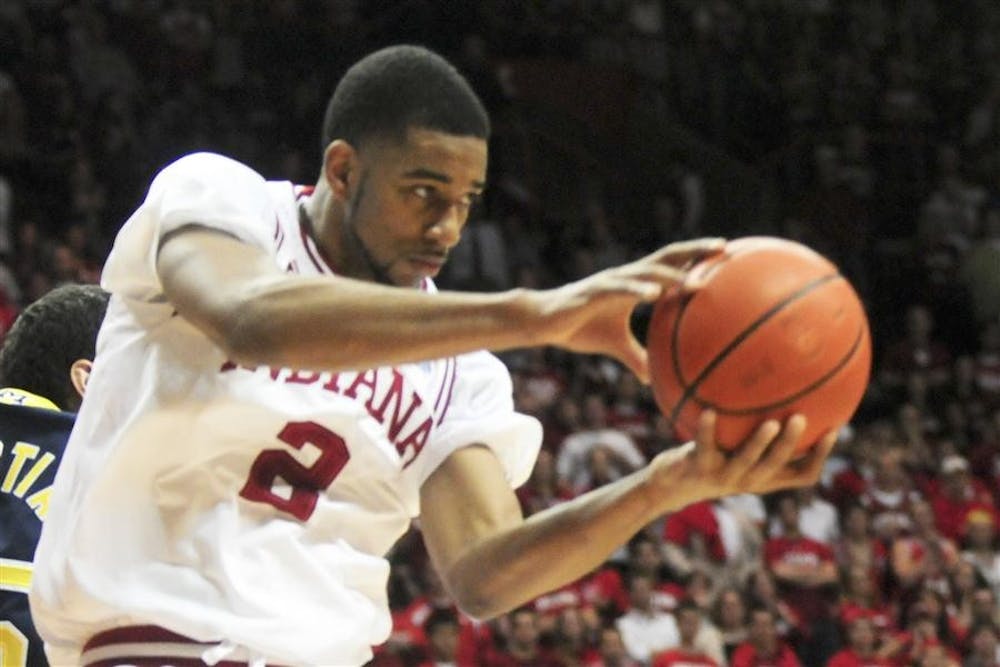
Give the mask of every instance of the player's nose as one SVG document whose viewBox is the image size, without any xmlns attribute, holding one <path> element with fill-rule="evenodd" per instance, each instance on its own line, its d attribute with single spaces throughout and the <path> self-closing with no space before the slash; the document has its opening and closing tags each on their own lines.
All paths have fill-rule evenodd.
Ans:
<svg viewBox="0 0 1000 667">
<path fill-rule="evenodd" d="M 460 210 L 459 205 L 452 205 L 445 208 L 427 230 L 427 236 L 436 243 L 448 249 L 452 248 L 458 243 L 466 218 L 466 214 Z"/>
</svg>

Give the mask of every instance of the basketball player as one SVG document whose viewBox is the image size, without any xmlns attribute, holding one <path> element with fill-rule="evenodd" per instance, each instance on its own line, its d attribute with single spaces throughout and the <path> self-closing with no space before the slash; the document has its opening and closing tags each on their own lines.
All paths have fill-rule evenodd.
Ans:
<svg viewBox="0 0 1000 667">
<path fill-rule="evenodd" d="M 94 353 L 96 336 L 107 307 L 108 295 L 97 285 L 66 285 L 54 289 L 27 307 L 15 321 L 0 349 L 0 539 L 0 664 L 13 667 L 46 665 L 42 643 L 31 622 L 27 595 L 32 574 L 32 562 L 41 529 L 47 513 L 52 482 L 67 440 L 86 385 Z"/>
<path fill-rule="evenodd" d="M 389 634 L 386 551 L 418 515 L 431 558 L 450 593 L 468 614 L 486 619 L 586 574 L 654 517 L 696 500 L 739 491 L 761 492 L 815 481 L 833 438 L 826 438 L 801 465 L 789 463 L 805 419 L 763 425 L 734 457 L 714 446 L 712 415 L 703 417 L 696 441 L 658 456 L 649 466 L 599 490 L 524 520 L 513 489 L 527 479 L 541 441 L 539 422 L 513 411 L 510 377 L 490 351 L 543 344 L 614 356 L 648 381 L 647 354 L 628 329 L 629 315 L 638 302 L 654 300 L 684 279 L 687 263 L 721 248 L 718 240 L 672 245 L 646 258 L 552 290 L 478 294 L 436 293 L 433 281 L 457 241 L 470 209 L 485 187 L 489 122 L 480 101 L 451 64 L 422 48 L 403 46 L 377 51 L 350 68 L 331 97 L 323 124 L 323 162 L 315 188 L 270 181 L 222 155 L 186 155 L 157 174 L 144 201 L 120 231 L 104 269 L 103 283 L 113 294 L 85 404 L 58 476 L 31 596 L 36 622 L 55 663 L 89 665 L 358 665 Z"/>
</svg>

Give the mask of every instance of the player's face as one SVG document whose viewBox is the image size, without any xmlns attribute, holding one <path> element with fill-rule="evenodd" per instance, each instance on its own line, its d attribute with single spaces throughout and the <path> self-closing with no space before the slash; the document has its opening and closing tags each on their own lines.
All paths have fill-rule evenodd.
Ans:
<svg viewBox="0 0 1000 667">
<path fill-rule="evenodd" d="M 472 206 L 485 188 L 487 161 L 487 145 L 484 140 L 469 136 L 459 136 L 423 129 L 410 129 L 405 144 L 381 143 L 358 151 L 361 175 L 348 207 L 346 224 L 352 229 L 360 246 L 356 251 L 368 257 L 360 258 L 372 267 L 376 280 L 402 286 L 419 286 L 423 279 L 437 275 L 446 261 L 448 253 L 458 241 Z"/>
</svg>

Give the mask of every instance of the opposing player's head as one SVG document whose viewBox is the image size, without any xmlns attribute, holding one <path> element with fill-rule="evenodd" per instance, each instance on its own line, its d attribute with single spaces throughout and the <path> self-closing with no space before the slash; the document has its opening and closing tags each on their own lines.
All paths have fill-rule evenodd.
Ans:
<svg viewBox="0 0 1000 667">
<path fill-rule="evenodd" d="M 405 45 L 390 47 L 371 54 L 350 68 L 337 86 L 326 111 L 323 129 L 324 164 L 321 182 L 332 194 L 322 225 L 330 228 L 317 230 L 318 239 L 338 269 L 349 276 L 411 287 L 438 273 L 459 237 L 473 204 L 485 187 L 489 118 L 484 106 L 463 76 L 441 56 L 421 47 Z"/>
<path fill-rule="evenodd" d="M 61 409 L 73 411 L 79 408 L 81 398 L 95 353 L 96 338 L 107 308 L 109 294 L 97 286 L 68 284 L 52 290 L 31 304 L 20 314 L 7 334 L 0 349 L 0 387 L 13 387 L 47 398 Z"/>
</svg>

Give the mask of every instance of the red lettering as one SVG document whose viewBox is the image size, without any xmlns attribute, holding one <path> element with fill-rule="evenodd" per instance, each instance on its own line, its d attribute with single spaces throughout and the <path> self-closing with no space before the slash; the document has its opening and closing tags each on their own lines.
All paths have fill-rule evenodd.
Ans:
<svg viewBox="0 0 1000 667">
<path fill-rule="evenodd" d="M 325 390 L 337 393 L 341 392 L 339 384 L 340 374 L 335 372 L 330 378 L 322 387 Z"/>
<path fill-rule="evenodd" d="M 369 370 L 358 374 L 352 384 L 345 390 L 344 395 L 353 399 L 357 398 L 357 390 L 359 386 L 363 385 L 367 386 L 370 392 L 369 401 L 374 397 L 377 377 L 377 370 Z"/>
<path fill-rule="evenodd" d="M 405 414 L 400 420 L 400 412 L 402 405 L 402 395 L 404 383 L 402 374 L 393 368 L 392 372 L 393 376 L 392 382 L 379 408 L 373 408 L 372 404 L 374 396 L 368 402 L 366 406 L 371 416 L 381 423 L 385 424 L 385 413 L 390 401 L 394 399 L 394 406 L 388 432 L 389 439 L 395 441 L 400 432 L 412 414 L 415 408 L 422 404 L 422 399 L 414 393 L 410 392 L 411 399 Z"/>
<path fill-rule="evenodd" d="M 295 370 L 284 380 L 288 383 L 311 384 L 316 382 L 319 378 L 319 372 L 303 371 Z"/>
<path fill-rule="evenodd" d="M 432 428 L 433 421 L 431 417 L 428 417 L 412 432 L 403 440 L 395 444 L 397 451 L 402 458 L 406 457 L 407 448 L 413 447 L 412 455 L 408 459 L 404 461 L 403 467 L 406 468 L 413 462 L 420 453 L 426 444 Z"/>
<path fill-rule="evenodd" d="M 270 504 L 279 510 L 290 514 L 305 522 L 314 512 L 320 492 L 329 486 L 340 473 L 349 461 L 350 453 L 343 438 L 315 422 L 288 422 L 276 438 L 298 450 L 310 443 L 320 450 L 320 456 L 309 466 L 304 466 L 286 451 L 279 449 L 264 450 L 254 460 L 247 480 L 239 494 L 248 500 Z M 287 497 L 275 492 L 274 486 L 279 477 L 292 489 Z"/>
</svg>

